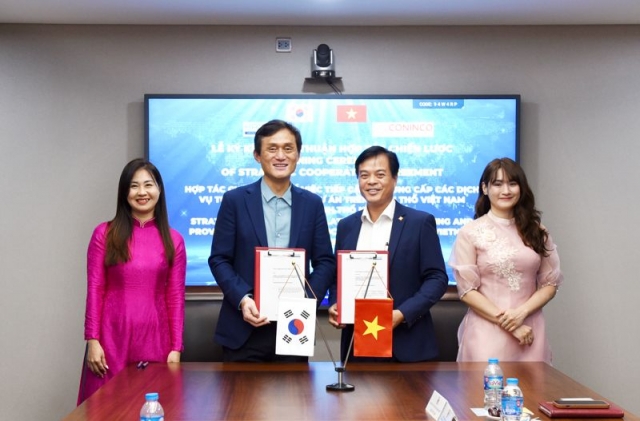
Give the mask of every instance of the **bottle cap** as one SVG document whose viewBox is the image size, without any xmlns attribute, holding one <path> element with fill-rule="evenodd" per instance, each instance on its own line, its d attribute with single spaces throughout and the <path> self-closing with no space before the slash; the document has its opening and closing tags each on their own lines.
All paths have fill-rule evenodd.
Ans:
<svg viewBox="0 0 640 421">
<path fill-rule="evenodd" d="M 153 393 L 146 393 L 145 395 L 145 399 L 148 400 L 158 400 L 159 396 L 159 394 L 155 392 L 151 392 Z"/>
<path fill-rule="evenodd" d="M 507 378 L 507 385 L 518 385 L 518 379 L 516 378 Z"/>
<path fill-rule="evenodd" d="M 488 361 L 489 364 L 498 364 L 499 360 L 496 358 L 489 358 Z"/>
</svg>

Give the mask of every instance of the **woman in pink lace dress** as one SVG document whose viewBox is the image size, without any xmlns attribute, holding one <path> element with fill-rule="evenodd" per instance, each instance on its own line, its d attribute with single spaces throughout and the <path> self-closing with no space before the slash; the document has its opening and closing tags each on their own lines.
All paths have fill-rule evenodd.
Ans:
<svg viewBox="0 0 640 421">
<path fill-rule="evenodd" d="M 556 247 L 547 230 L 541 223 L 539 211 L 535 209 L 534 197 L 521 167 L 511 159 L 504 158 L 491 161 L 484 170 L 479 184 L 480 194 L 475 206 L 475 217 L 458 232 L 449 263 L 453 269 L 460 299 L 470 307 L 459 328 L 458 334 L 459 348 L 457 361 L 486 361 L 490 358 L 498 358 L 502 361 L 543 361 L 551 364 L 551 351 L 547 340 L 542 309 L 554 296 L 563 279 Z"/>
<path fill-rule="evenodd" d="M 142 159 L 137 159 L 128 163 L 122 171 L 119 183 L 116 216 L 112 221 L 102 223 L 95 228 L 89 244 L 87 256 L 87 293 L 84 337 L 87 342 L 86 362 L 83 366 L 78 400 L 80 404 L 128 364 L 142 362 L 179 363 L 183 345 L 184 305 L 186 258 L 184 242 L 180 234 L 169 227 L 163 183 L 160 174 L 154 165 Z"/>
</svg>

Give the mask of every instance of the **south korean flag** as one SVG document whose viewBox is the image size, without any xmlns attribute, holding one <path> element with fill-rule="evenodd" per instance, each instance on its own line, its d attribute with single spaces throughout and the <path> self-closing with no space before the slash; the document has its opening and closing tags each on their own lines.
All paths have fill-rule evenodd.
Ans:
<svg viewBox="0 0 640 421">
<path fill-rule="evenodd" d="M 276 341 L 276 354 L 281 355 L 314 356 L 314 351 L 316 320 L 316 300 L 309 298 L 279 298 L 278 311 Z"/>
</svg>

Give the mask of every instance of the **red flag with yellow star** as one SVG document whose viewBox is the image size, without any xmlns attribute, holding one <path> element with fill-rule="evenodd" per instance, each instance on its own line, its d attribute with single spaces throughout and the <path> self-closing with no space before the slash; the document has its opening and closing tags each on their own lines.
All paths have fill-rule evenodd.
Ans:
<svg viewBox="0 0 640 421">
<path fill-rule="evenodd" d="M 354 336 L 354 356 L 381 357 L 392 357 L 392 323 L 393 299 L 355 299 Z"/>
<path fill-rule="evenodd" d="M 337 105 L 337 123 L 363 123 L 367 122 L 367 105 Z"/>
</svg>

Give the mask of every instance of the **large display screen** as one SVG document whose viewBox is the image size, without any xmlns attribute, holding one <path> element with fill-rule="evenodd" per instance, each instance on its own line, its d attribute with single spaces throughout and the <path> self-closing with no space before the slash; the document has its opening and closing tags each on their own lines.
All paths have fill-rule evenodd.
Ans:
<svg viewBox="0 0 640 421">
<path fill-rule="evenodd" d="M 398 153 L 400 168 L 395 197 L 399 203 L 429 212 L 436 217 L 443 254 L 447 261 L 458 230 L 473 217 L 481 172 L 489 161 L 498 157 L 518 158 L 520 96 L 516 95 L 465 96 L 461 95 L 357 95 L 169 95 L 145 94 L 146 151 L 148 159 L 157 166 L 163 176 L 171 226 L 183 235 L 187 249 L 187 286 L 217 285 L 207 264 L 218 211 L 224 192 L 257 180 L 262 176 L 261 166 L 253 159 L 254 133 L 264 123 L 272 119 L 283 119 L 295 125 L 301 132 L 303 144 L 299 163 L 291 180 L 294 184 L 323 197 L 330 233 L 335 244 L 336 225 L 340 219 L 364 207 L 365 203 L 359 192 L 354 167 L 355 158 L 369 146 L 380 145 Z M 454 279 L 449 268 L 450 284 Z"/>
</svg>

